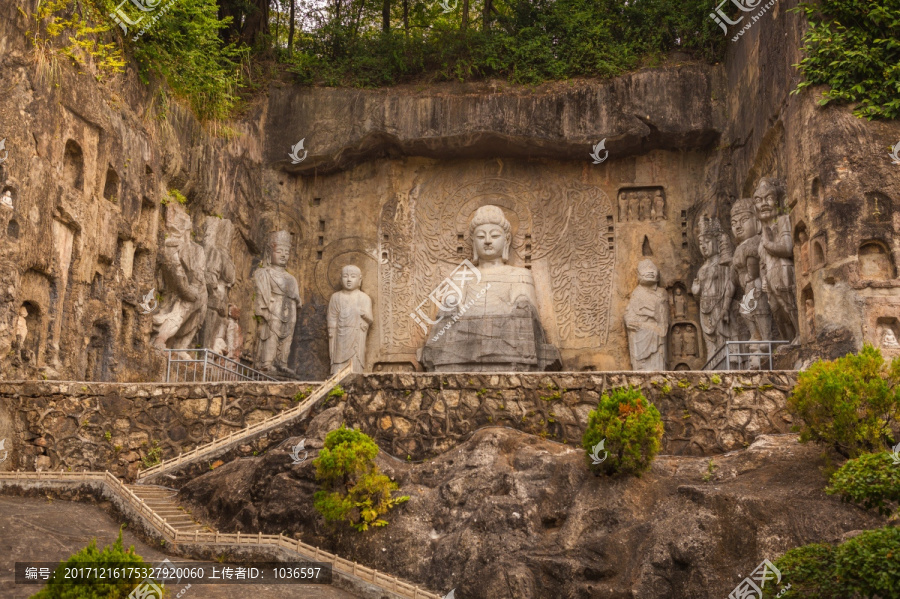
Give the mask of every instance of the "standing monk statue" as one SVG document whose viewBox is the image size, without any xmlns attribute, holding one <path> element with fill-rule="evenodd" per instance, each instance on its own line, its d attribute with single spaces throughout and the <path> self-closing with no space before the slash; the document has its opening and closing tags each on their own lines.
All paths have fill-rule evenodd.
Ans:
<svg viewBox="0 0 900 599">
<path fill-rule="evenodd" d="M 284 269 L 290 254 L 291 238 L 288 231 L 279 231 L 270 236 L 267 252 L 264 262 L 254 273 L 254 280 L 256 289 L 254 307 L 258 323 L 255 368 L 263 372 L 277 371 L 290 376 L 297 376 L 289 369 L 287 364 L 297 318 L 297 311 L 302 304 L 297 280 Z"/>
<path fill-rule="evenodd" d="M 753 197 L 756 214 L 761 224 L 761 232 L 759 249 L 762 290 L 767 294 L 773 318 L 782 339 L 794 344 L 799 344 L 799 331 L 796 298 L 793 253 L 792 228 L 789 215 L 785 214 L 779 215 L 785 192 L 783 185 L 779 180 L 771 178 L 761 178 Z"/>
<path fill-rule="evenodd" d="M 743 293 L 740 305 L 740 313 L 747 325 L 751 335 L 750 341 L 771 340 L 771 316 L 766 295 L 762 292 L 762 282 L 760 276 L 760 258 L 759 254 L 761 226 L 755 212 L 753 199 L 743 198 L 735 201 L 731 211 L 731 226 L 734 237 L 738 245 L 734 252 L 732 263 L 733 273 Z"/>
<path fill-rule="evenodd" d="M 632 370 L 651 371 L 662 371 L 666 369 L 666 337 L 669 325 L 669 312 L 668 297 L 666 291 L 658 286 L 659 272 L 652 260 L 644 259 L 638 265 L 639 284 L 633 291 L 625 312 L 625 322 L 628 338 Z"/>
<path fill-rule="evenodd" d="M 341 280 L 342 289 L 332 295 L 328 308 L 327 321 L 331 362 L 331 373 L 336 374 L 348 363 L 352 363 L 353 372 L 363 373 L 366 363 L 366 338 L 370 325 L 374 322 L 371 298 L 360 289 L 362 274 L 360 269 L 354 265 L 347 265 L 342 269 Z"/>
</svg>

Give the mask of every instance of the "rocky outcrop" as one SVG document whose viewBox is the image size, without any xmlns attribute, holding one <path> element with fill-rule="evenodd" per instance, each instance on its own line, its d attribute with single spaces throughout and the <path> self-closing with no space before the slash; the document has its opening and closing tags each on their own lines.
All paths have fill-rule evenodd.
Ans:
<svg viewBox="0 0 900 599">
<path fill-rule="evenodd" d="M 363 533 L 325 525 L 312 508 L 312 494 L 317 488 L 311 459 L 294 467 L 286 449 L 230 463 L 192 481 L 181 490 L 181 498 L 223 531 L 258 530 L 296 534 L 376 568 L 397 574 L 445 592 L 454 587 L 463 599 L 590 597 L 660 599 L 724 597 L 764 559 L 773 560 L 788 549 L 809 542 L 838 540 L 853 531 L 881 526 L 885 520 L 825 494 L 820 448 L 799 444 L 794 435 L 760 436 L 751 446 L 714 458 L 659 456 L 643 478 L 594 476 L 586 469 L 584 451 L 505 428 L 483 429 L 462 445 L 425 463 L 415 464 L 379 457 L 379 466 L 400 484 L 400 491 L 412 499 L 387 515 L 388 527 Z M 338 406 L 320 414 L 307 430 L 307 448 L 321 448 L 321 437 L 344 418 Z"/>
</svg>

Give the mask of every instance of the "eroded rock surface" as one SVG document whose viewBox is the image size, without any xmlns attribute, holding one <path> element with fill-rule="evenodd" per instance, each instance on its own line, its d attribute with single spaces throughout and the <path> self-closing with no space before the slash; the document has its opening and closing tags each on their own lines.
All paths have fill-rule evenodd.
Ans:
<svg viewBox="0 0 900 599">
<path fill-rule="evenodd" d="M 364 533 L 327 526 L 311 507 L 316 486 L 312 459 L 293 467 L 288 456 L 290 442 L 262 456 L 231 462 L 190 482 L 180 492 L 194 513 L 224 530 L 293 534 L 373 567 L 405 577 L 444 593 L 455 587 L 461 599 L 540 598 L 724 598 L 763 558 L 773 560 L 792 547 L 816 541 L 835 541 L 853 531 L 881 526 L 883 519 L 825 494 L 818 447 L 799 444 L 793 435 L 762 436 L 749 447 L 714 458 L 711 476 L 708 458 L 661 456 L 642 478 L 596 477 L 586 469 L 583 451 L 516 431 L 497 427 L 480 431 L 464 444 L 426 463 L 407 463 L 379 456 L 379 466 L 399 482 L 402 493 L 412 496 L 409 502 L 388 515 L 389 527 Z M 318 415 L 307 431 L 307 448 L 320 449 L 323 435 L 342 421 L 341 406 Z"/>
</svg>

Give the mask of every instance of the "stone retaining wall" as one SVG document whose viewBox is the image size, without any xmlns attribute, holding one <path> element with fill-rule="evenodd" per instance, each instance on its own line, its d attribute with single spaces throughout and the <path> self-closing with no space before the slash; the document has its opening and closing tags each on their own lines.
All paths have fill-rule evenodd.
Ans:
<svg viewBox="0 0 900 599">
<path fill-rule="evenodd" d="M 796 379 L 793 372 L 747 372 L 735 373 L 675 372 L 653 373 L 420 374 L 410 373 L 359 375 L 346 385 L 344 419 L 374 437 L 382 449 L 400 458 L 424 459 L 448 450 L 468 438 L 476 429 L 488 426 L 507 426 L 569 444 L 579 444 L 587 416 L 605 389 L 625 385 L 638 385 L 663 414 L 666 432 L 661 453 L 687 455 L 714 455 L 748 445 L 759 435 L 788 432 L 791 421 L 784 402 Z M 316 383 L 119 384 L 95 383 L 21 382 L 0 384 L 0 438 L 8 438 L 9 458 L 0 469 L 48 470 L 67 469 L 107 470 L 131 480 L 143 463 L 171 457 L 255 423 L 295 405 L 295 397 L 309 395 Z M 331 399 L 314 407 L 303 421 L 269 433 L 266 437 L 243 445 L 219 459 L 226 461 L 236 456 L 257 454 L 305 430 L 305 421 L 335 402 Z"/>
<path fill-rule="evenodd" d="M 795 371 L 768 372 L 570 373 L 470 374 L 374 374 L 360 377 L 348 387 L 346 421 L 356 423 L 394 456 L 419 460 L 439 454 L 462 442 L 477 429 L 486 426 L 507 426 L 569 444 L 579 445 L 590 410 L 596 407 L 603 390 L 626 385 L 640 386 L 648 399 L 660 410 L 666 427 L 661 453 L 681 455 L 715 455 L 749 445 L 758 435 L 789 432 L 791 417 L 786 410 L 786 399 L 797 378 Z"/>
<path fill-rule="evenodd" d="M 133 384 L 53 382 L 0 382 L 0 438 L 9 437 L 6 447 L 11 457 L 0 468 L 32 470 L 83 469 L 99 471 L 107 470 L 130 480 L 143 463 L 159 458 L 168 458 L 260 421 L 293 406 L 298 393 L 305 398 L 315 387 L 317 383 L 279 383 Z M 249 446 L 247 454 L 259 449 Z"/>
</svg>

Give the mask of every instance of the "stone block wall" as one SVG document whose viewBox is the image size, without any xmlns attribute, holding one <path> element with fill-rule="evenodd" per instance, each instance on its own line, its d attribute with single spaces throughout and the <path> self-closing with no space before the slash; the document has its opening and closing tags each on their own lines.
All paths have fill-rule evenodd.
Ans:
<svg viewBox="0 0 900 599">
<path fill-rule="evenodd" d="M 374 437 L 382 448 L 398 457 L 420 460 L 444 452 L 468 438 L 477 429 L 488 426 L 506 426 L 578 447 L 588 418 L 604 390 L 627 385 L 638 386 L 661 413 L 666 428 L 661 453 L 681 455 L 713 455 L 748 446 L 759 434 L 788 433 L 792 420 L 786 409 L 786 399 L 797 378 L 794 372 L 743 372 L 721 373 L 688 371 L 663 373 L 618 372 L 614 373 L 423 374 L 390 374 L 362 376 L 348 386 L 346 418 Z"/>
<path fill-rule="evenodd" d="M 117 475 L 131 478 L 146 463 L 172 457 L 274 415 L 295 405 L 295 396 L 307 396 L 316 385 L 308 383 L 265 384 L 261 383 L 155 384 L 65 383 L 55 382 L 0 383 L 0 436 L 11 438 L 6 444 L 11 456 L 2 469 L 46 470 L 69 469 L 108 470 Z M 251 453 L 259 448 L 251 447 L 245 451 Z"/>
<path fill-rule="evenodd" d="M 661 412 L 665 425 L 662 454 L 713 455 L 744 447 L 761 434 L 788 433 L 792 419 L 786 410 L 786 398 L 795 381 L 795 372 L 708 373 L 704 372 L 652 373 L 608 373 L 428 374 L 401 373 L 360 375 L 344 385 L 343 421 L 373 436 L 383 450 L 399 458 L 420 460 L 442 453 L 465 441 L 477 428 L 502 425 L 578 447 L 589 414 L 605 389 L 628 385 L 638 386 Z M 0 438 L 6 438 L 10 457 L 0 468 L 32 470 L 107 470 L 130 479 L 144 464 L 174 456 L 288 409 L 312 391 L 316 383 L 117 384 L 99 383 L 20 382 L 0 384 Z M 335 402 L 316 405 L 305 419 L 229 451 L 221 460 L 260 453 L 305 430 L 308 420 Z"/>
</svg>

